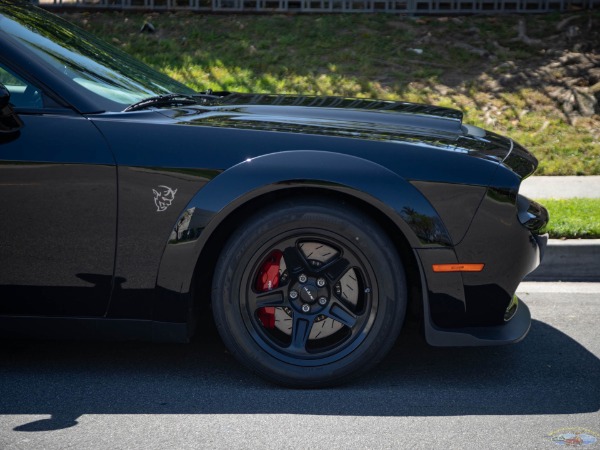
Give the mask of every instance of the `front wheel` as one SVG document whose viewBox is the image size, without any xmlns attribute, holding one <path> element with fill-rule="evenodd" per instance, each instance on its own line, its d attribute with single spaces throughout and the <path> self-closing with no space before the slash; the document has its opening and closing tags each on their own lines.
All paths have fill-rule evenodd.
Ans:
<svg viewBox="0 0 600 450">
<path fill-rule="evenodd" d="M 241 362 L 262 376 L 276 383 L 296 387 L 318 387 L 340 383 L 371 368 L 386 355 L 400 331 L 406 307 L 406 285 L 403 267 L 392 243 L 377 225 L 361 212 L 349 207 L 306 199 L 289 204 L 280 204 L 257 213 L 239 228 L 228 241 L 218 261 L 213 282 L 213 308 L 216 325 L 227 347 Z"/>
</svg>

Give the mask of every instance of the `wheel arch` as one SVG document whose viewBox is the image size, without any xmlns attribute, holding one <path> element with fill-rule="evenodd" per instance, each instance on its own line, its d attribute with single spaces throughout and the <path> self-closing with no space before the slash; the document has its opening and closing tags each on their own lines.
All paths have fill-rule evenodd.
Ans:
<svg viewBox="0 0 600 450">
<path fill-rule="evenodd" d="M 409 290 L 409 309 L 415 310 L 411 303 L 419 304 L 421 297 L 421 277 L 413 248 L 425 246 L 446 246 L 449 241 L 448 234 L 435 210 L 416 188 L 393 172 L 373 162 L 352 156 L 325 152 L 305 151 L 292 151 L 268 155 L 243 162 L 219 175 L 195 195 L 178 220 L 178 224 L 187 210 L 198 216 L 199 231 L 188 241 L 167 243 L 158 273 L 157 284 L 160 293 L 154 317 L 158 320 L 189 321 L 195 315 L 192 308 L 208 304 L 214 267 L 220 252 L 232 231 L 246 218 L 256 213 L 264 206 L 294 198 L 324 198 L 349 204 L 372 217 L 392 240 L 405 267 Z M 424 237 L 420 224 L 408 223 L 401 213 L 405 209 L 416 211 L 419 216 L 428 217 L 437 227 L 437 232 Z M 190 292 L 196 289 L 192 303 Z"/>
<path fill-rule="evenodd" d="M 209 302 L 210 288 L 212 283 L 213 271 L 221 249 L 227 241 L 228 237 L 238 224 L 251 215 L 260 213 L 261 208 L 277 202 L 286 202 L 298 200 L 310 201 L 312 199 L 325 200 L 339 204 L 346 204 L 355 209 L 361 211 L 373 219 L 393 242 L 397 253 L 403 262 L 406 272 L 408 288 L 413 288 L 418 292 L 413 295 L 409 295 L 409 299 L 420 298 L 420 279 L 419 268 L 413 251 L 405 235 L 391 219 L 379 209 L 360 198 L 342 190 L 325 189 L 315 186 L 293 186 L 263 194 L 250 200 L 227 216 L 210 237 L 200 253 L 195 270 L 200 295 L 197 300 Z"/>
</svg>

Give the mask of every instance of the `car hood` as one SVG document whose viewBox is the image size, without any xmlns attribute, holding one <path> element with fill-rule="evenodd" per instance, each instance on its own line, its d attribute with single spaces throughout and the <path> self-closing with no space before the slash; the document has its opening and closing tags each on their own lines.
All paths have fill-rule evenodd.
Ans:
<svg viewBox="0 0 600 450">
<path fill-rule="evenodd" d="M 511 140 L 476 127 L 462 124 L 462 112 L 449 108 L 403 102 L 321 96 L 301 96 L 227 93 L 210 99 L 205 104 L 159 110 L 180 124 L 312 135 L 319 135 L 377 141 L 424 145 L 499 162 L 506 161 L 515 146 Z M 510 168 L 524 178 L 536 168 L 538 162 L 523 149 L 525 161 L 520 156 L 518 166 Z"/>
<path fill-rule="evenodd" d="M 201 125 L 323 135 L 350 137 L 366 139 L 388 140 L 405 139 L 410 136 L 425 138 L 429 136 L 455 143 L 458 135 L 463 134 L 462 125 L 462 113 L 454 109 L 403 102 L 385 101 L 362 99 L 350 99 L 335 97 L 236 94 L 229 94 L 204 105 L 168 110 L 162 112 L 179 121 Z"/>
<path fill-rule="evenodd" d="M 336 122 L 367 123 L 379 124 L 411 129 L 426 129 L 449 133 L 460 132 L 463 115 L 460 111 L 448 108 L 404 102 L 336 97 L 250 94 L 230 94 L 222 99 L 219 103 L 226 107 L 245 107 L 255 113 L 279 114 L 290 117 L 300 117 L 332 120 Z"/>
</svg>

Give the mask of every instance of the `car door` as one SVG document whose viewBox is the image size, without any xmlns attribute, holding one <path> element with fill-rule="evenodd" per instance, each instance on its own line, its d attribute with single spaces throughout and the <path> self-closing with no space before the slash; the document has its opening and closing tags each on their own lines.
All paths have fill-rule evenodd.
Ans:
<svg viewBox="0 0 600 450">
<path fill-rule="evenodd" d="M 57 316 L 77 316 L 96 317 L 104 315 L 108 306 L 112 287 L 115 252 L 117 211 L 116 168 L 113 156 L 102 135 L 89 120 L 70 109 L 57 103 L 24 74 L 12 71 L 0 59 L 0 82 L 11 92 L 11 103 L 24 125 L 17 133 L 0 133 L 0 315 Z"/>
</svg>

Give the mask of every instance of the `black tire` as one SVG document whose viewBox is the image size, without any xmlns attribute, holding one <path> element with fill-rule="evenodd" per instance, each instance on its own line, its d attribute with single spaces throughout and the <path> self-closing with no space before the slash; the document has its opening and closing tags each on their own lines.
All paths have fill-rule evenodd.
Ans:
<svg viewBox="0 0 600 450">
<path fill-rule="evenodd" d="M 398 336 L 404 319 L 407 301 L 405 274 L 402 264 L 391 241 L 374 222 L 356 209 L 328 202 L 304 199 L 278 204 L 256 213 L 231 236 L 218 260 L 213 283 L 212 303 L 216 325 L 225 344 L 234 356 L 253 371 L 275 383 L 295 387 L 322 387 L 341 383 L 370 369 L 386 355 Z M 278 276 L 272 277 L 278 267 Z"/>
</svg>

